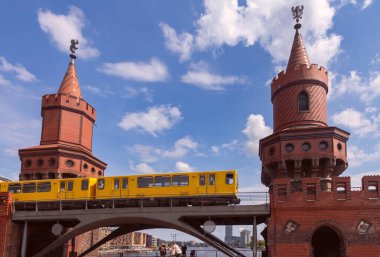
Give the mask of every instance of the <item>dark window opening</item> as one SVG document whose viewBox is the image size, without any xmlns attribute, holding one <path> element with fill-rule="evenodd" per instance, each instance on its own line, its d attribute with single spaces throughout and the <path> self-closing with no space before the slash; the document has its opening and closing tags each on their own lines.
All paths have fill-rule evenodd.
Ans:
<svg viewBox="0 0 380 257">
<path fill-rule="evenodd" d="M 8 192 L 15 194 L 20 193 L 21 193 L 21 184 L 9 184 L 8 188 Z"/>
<path fill-rule="evenodd" d="M 204 175 L 200 175 L 199 178 L 199 185 L 201 186 L 205 186 L 206 182 L 206 176 Z"/>
<path fill-rule="evenodd" d="M 138 187 L 139 188 L 149 188 L 153 187 L 153 177 L 138 177 L 137 181 Z"/>
<path fill-rule="evenodd" d="M 189 185 L 189 176 L 185 175 L 176 175 L 172 177 L 172 185 L 175 186 L 185 186 Z"/>
<path fill-rule="evenodd" d="M 157 187 L 169 187 L 171 185 L 170 176 L 156 176 L 155 178 L 155 182 L 154 186 Z"/>
<path fill-rule="evenodd" d="M 105 182 L 104 179 L 99 179 L 98 182 L 98 190 L 103 190 L 105 186 Z"/>
<path fill-rule="evenodd" d="M 22 192 L 25 193 L 31 193 L 36 192 L 36 184 L 34 183 L 27 183 L 23 184 Z"/>
<path fill-rule="evenodd" d="M 226 184 L 230 185 L 234 183 L 234 175 L 233 173 L 229 173 L 227 174 L 226 175 Z"/>
<path fill-rule="evenodd" d="M 49 182 L 40 182 L 42 183 L 38 183 L 37 186 L 37 192 L 50 192 L 51 190 L 51 183 Z"/>
<path fill-rule="evenodd" d="M 82 180 L 81 187 L 82 190 L 88 190 L 88 180 Z"/>
<path fill-rule="evenodd" d="M 119 178 L 115 178 L 114 180 L 113 187 L 114 190 L 118 190 L 120 185 L 120 181 Z"/>
<path fill-rule="evenodd" d="M 209 177 L 209 185 L 215 185 L 215 174 L 210 174 Z"/>
<path fill-rule="evenodd" d="M 128 189 L 128 178 L 123 178 L 122 181 L 122 189 Z"/>
<path fill-rule="evenodd" d="M 67 191 L 73 191 L 73 181 L 68 181 Z"/>
<path fill-rule="evenodd" d="M 303 92 L 299 94 L 298 99 L 298 110 L 301 111 L 308 111 L 309 109 L 309 103 L 308 94 L 305 92 Z"/>
</svg>

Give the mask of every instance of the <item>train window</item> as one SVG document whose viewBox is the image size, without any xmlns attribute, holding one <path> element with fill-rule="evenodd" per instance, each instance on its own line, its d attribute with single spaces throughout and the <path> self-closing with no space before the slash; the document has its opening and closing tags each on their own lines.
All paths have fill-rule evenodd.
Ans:
<svg viewBox="0 0 380 257">
<path fill-rule="evenodd" d="M 215 185 L 215 174 L 210 174 L 209 177 L 209 185 Z"/>
<path fill-rule="evenodd" d="M 204 186 L 206 183 L 206 176 L 204 175 L 200 175 L 199 178 L 199 184 L 200 186 Z"/>
<path fill-rule="evenodd" d="M 226 175 L 226 184 L 230 185 L 234 183 L 234 177 L 233 173 L 229 173 L 227 174 Z"/>
<path fill-rule="evenodd" d="M 20 193 L 21 193 L 21 184 L 9 184 L 8 188 L 8 192 L 15 194 Z"/>
<path fill-rule="evenodd" d="M 41 182 L 37 184 L 37 192 L 50 192 L 51 190 L 51 183 L 49 182 Z"/>
<path fill-rule="evenodd" d="M 120 181 L 117 177 L 116 179 L 115 177 L 113 187 L 114 190 L 118 190 L 120 186 Z"/>
<path fill-rule="evenodd" d="M 82 180 L 81 187 L 82 190 L 88 190 L 88 180 Z"/>
<path fill-rule="evenodd" d="M 189 185 L 189 176 L 183 175 L 176 175 L 172 177 L 172 185 L 175 186 L 185 186 Z"/>
<path fill-rule="evenodd" d="M 98 190 L 103 190 L 104 188 L 104 179 L 98 179 Z"/>
<path fill-rule="evenodd" d="M 73 191 L 73 181 L 68 181 L 67 191 Z"/>
<path fill-rule="evenodd" d="M 66 182 L 62 181 L 60 183 L 60 190 L 61 192 L 65 191 L 65 183 Z"/>
<path fill-rule="evenodd" d="M 137 181 L 138 183 L 138 188 L 149 188 L 153 187 L 153 177 L 138 177 Z"/>
<path fill-rule="evenodd" d="M 170 176 L 156 176 L 155 179 L 155 187 L 169 187 L 171 184 L 170 180 Z"/>
<path fill-rule="evenodd" d="M 23 185 L 22 192 L 25 193 L 32 193 L 36 191 L 36 184 L 34 183 L 24 183 Z"/>
<path fill-rule="evenodd" d="M 122 181 L 122 189 L 128 189 L 128 178 L 123 178 Z"/>
</svg>

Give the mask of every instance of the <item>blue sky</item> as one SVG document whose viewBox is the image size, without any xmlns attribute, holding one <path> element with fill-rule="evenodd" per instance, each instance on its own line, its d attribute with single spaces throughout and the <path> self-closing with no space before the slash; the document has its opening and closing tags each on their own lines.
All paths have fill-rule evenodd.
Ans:
<svg viewBox="0 0 380 257">
<path fill-rule="evenodd" d="M 272 132 L 272 105 L 270 101 L 270 80 L 286 66 L 294 33 L 291 7 L 302 3 L 305 7 L 301 29 L 311 62 L 328 67 L 330 81 L 328 99 L 328 124 L 350 131 L 351 135 L 348 145 L 349 169 L 343 174 L 352 176 L 357 186 L 361 176 L 368 173 L 379 173 L 380 147 L 380 41 L 379 18 L 380 2 L 368 0 L 271 1 L 265 0 L 231 1 L 150 1 L 27 1 L 3 3 L 0 13 L 2 39 L 0 43 L 0 147 L 0 176 L 17 179 L 20 167 L 17 149 L 39 144 L 41 129 L 40 104 L 42 95 L 57 92 L 69 62 L 69 40 L 77 37 L 80 42 L 76 67 L 83 98 L 97 109 L 97 117 L 93 141 L 93 154 L 108 164 L 106 175 L 195 170 L 214 170 L 237 169 L 240 177 L 239 182 L 240 188 L 252 191 L 265 189 L 260 182 L 261 167 L 257 152 L 259 139 Z"/>
</svg>

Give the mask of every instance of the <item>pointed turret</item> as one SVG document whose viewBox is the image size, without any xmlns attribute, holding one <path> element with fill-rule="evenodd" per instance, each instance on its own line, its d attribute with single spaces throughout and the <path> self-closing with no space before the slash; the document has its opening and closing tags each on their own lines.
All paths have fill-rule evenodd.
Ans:
<svg viewBox="0 0 380 257">
<path fill-rule="evenodd" d="M 79 83 L 75 68 L 75 64 L 74 61 L 76 58 L 75 54 L 74 54 L 76 49 L 79 49 L 75 46 L 79 43 L 78 40 L 72 40 L 71 43 L 70 50 L 71 52 L 70 56 L 71 60 L 68 68 L 59 88 L 58 93 L 61 94 L 73 96 L 78 98 L 82 97 Z"/>
<path fill-rule="evenodd" d="M 302 36 L 299 30 L 301 28 L 301 24 L 297 23 L 294 27 L 295 27 L 296 31 L 290 55 L 288 62 L 287 71 L 298 69 L 300 65 L 304 64 L 305 65 L 310 66 L 310 63 L 303 40 Z"/>
</svg>

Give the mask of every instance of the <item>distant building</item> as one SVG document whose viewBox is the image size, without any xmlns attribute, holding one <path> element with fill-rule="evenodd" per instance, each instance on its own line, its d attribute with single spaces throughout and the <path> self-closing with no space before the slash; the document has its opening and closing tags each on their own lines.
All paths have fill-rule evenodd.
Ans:
<svg viewBox="0 0 380 257">
<path fill-rule="evenodd" d="M 12 180 L 10 179 L 6 179 L 8 178 L 2 177 L 0 175 L 0 182 L 8 182 Z"/>
<path fill-rule="evenodd" d="M 227 242 L 231 241 L 233 234 L 233 226 L 231 225 L 226 225 L 225 228 L 225 242 Z"/>
<path fill-rule="evenodd" d="M 251 231 L 247 230 L 248 229 L 244 229 L 240 231 L 240 247 L 245 247 L 250 244 L 249 243 L 251 238 Z"/>
</svg>

